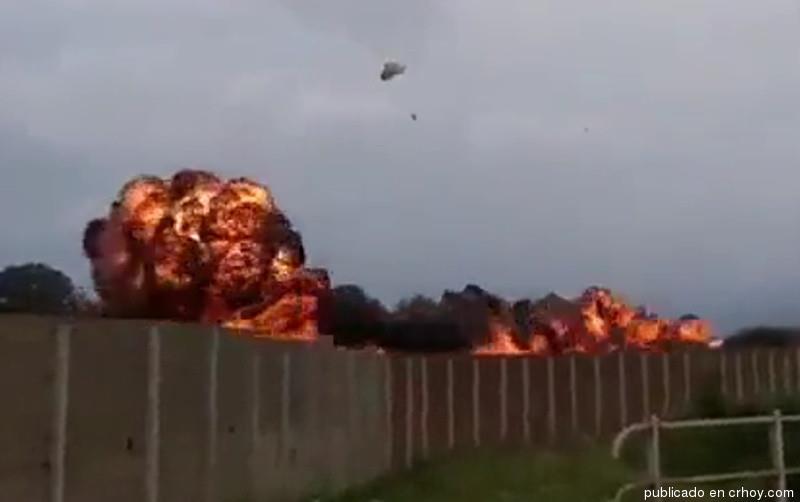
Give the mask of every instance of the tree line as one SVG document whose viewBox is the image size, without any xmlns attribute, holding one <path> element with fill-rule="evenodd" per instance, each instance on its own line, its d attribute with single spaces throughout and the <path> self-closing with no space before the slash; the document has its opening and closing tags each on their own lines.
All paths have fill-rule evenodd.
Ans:
<svg viewBox="0 0 800 502">
<path fill-rule="evenodd" d="M 388 308 L 375 298 L 371 297 L 359 285 L 347 284 L 334 287 L 320 302 L 320 330 L 323 335 L 333 336 L 337 345 L 357 346 L 372 344 L 400 349 L 455 350 L 470 346 L 476 334 L 487 333 L 488 311 L 480 315 L 481 309 L 474 306 L 457 305 L 452 301 L 447 302 L 448 292 L 440 302 L 418 294 L 402 300 L 392 308 Z M 95 296 L 83 288 L 78 287 L 67 274 L 45 263 L 32 262 L 19 265 L 10 265 L 0 271 L 0 313 L 70 316 L 103 316 L 102 308 Z M 480 298 L 486 294 L 476 286 L 466 289 Z M 465 319 L 470 319 L 473 325 L 467 333 Z M 465 310 L 473 310 L 470 317 Z"/>
<path fill-rule="evenodd" d="M 71 278 L 63 272 L 43 263 L 24 263 L 26 264 L 6 266 L 0 273 L 0 313 L 23 313 L 43 315 L 97 315 L 100 308 L 86 289 L 76 287 Z"/>
<path fill-rule="evenodd" d="M 469 285 L 459 292 L 445 291 L 438 301 L 419 294 L 400 301 L 390 308 L 368 294 L 359 285 L 345 284 L 334 287 L 320 302 L 319 324 L 321 334 L 333 336 L 337 345 L 354 346 L 372 345 L 401 350 L 449 351 L 467 348 L 486 341 L 490 320 L 499 316 L 512 316 L 505 320 L 517 325 L 518 308 L 525 302 L 518 302 L 510 309 L 503 301 L 475 285 Z M 98 301 L 89 291 L 77 286 L 67 274 L 47 264 L 33 262 L 19 265 L 12 265 L 0 270 L 0 313 L 18 313 L 65 316 L 103 316 L 102 309 Z M 800 344 L 800 328 L 759 326 L 742 330 L 727 338 L 726 346 L 786 346 Z"/>
</svg>

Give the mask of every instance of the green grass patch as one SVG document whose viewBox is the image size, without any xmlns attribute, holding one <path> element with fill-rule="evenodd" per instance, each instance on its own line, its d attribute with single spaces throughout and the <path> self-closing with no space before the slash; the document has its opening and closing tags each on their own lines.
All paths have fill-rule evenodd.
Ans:
<svg viewBox="0 0 800 502">
<path fill-rule="evenodd" d="M 610 500 L 621 485 L 646 477 L 647 434 L 639 434 L 628 441 L 621 461 L 614 461 L 608 446 L 591 446 L 567 452 L 525 451 L 512 452 L 486 451 L 468 452 L 432 463 L 422 463 L 410 470 L 378 480 L 367 486 L 338 495 L 309 499 L 321 502 L 431 502 L 435 501 L 484 502 L 602 502 Z M 770 427 L 765 424 L 665 431 L 661 432 L 662 474 L 673 477 L 769 468 L 771 464 L 768 439 Z M 712 418 L 771 414 L 773 409 L 778 408 L 785 414 L 800 413 L 800 401 L 780 399 L 742 406 L 727 404 L 710 394 L 698 399 L 687 417 Z M 800 466 L 800 423 L 784 424 L 785 456 L 787 466 Z M 770 488 L 775 486 L 775 479 L 765 479 L 698 485 L 708 494 L 713 488 Z M 789 477 L 788 486 L 800 495 L 800 477 Z M 644 500 L 639 490 L 626 497 L 625 502 Z M 674 488 L 693 488 L 686 485 L 679 485 Z"/>
<path fill-rule="evenodd" d="M 620 463 L 612 461 L 607 448 L 593 448 L 576 455 L 541 452 L 505 452 L 477 451 L 429 464 L 423 463 L 406 472 L 379 480 L 367 486 L 335 496 L 310 499 L 325 502 L 421 502 L 448 501 L 471 502 L 530 502 L 540 500 L 544 502 L 598 502 L 610 498 L 619 486 L 633 478 L 632 471 Z"/>
</svg>

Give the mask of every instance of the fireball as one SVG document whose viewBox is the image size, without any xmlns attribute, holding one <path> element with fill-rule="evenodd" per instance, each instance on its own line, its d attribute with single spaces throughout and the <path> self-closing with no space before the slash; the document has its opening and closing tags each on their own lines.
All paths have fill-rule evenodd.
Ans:
<svg viewBox="0 0 800 502">
<path fill-rule="evenodd" d="M 140 175 L 123 185 L 106 218 L 90 221 L 84 232 L 84 253 L 91 262 L 93 279 L 106 311 L 114 315 L 183 319 L 215 322 L 281 337 L 311 339 L 316 336 L 317 322 L 316 298 L 331 286 L 305 267 L 305 256 L 300 236 L 277 206 L 268 188 L 244 177 L 226 181 L 207 171 L 183 170 L 168 179 Z"/>
</svg>

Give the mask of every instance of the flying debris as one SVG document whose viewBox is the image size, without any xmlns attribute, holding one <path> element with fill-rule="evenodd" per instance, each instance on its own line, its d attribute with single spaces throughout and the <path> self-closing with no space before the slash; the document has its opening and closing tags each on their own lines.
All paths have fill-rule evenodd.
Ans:
<svg viewBox="0 0 800 502">
<path fill-rule="evenodd" d="M 397 62 L 392 61 L 388 61 L 384 63 L 384 65 L 380 77 L 382 81 L 387 81 L 395 77 L 404 73 L 406 69 L 406 66 Z"/>
<path fill-rule="evenodd" d="M 412 113 L 411 116 L 412 120 L 416 121 L 417 119 L 417 115 L 414 113 Z"/>
</svg>

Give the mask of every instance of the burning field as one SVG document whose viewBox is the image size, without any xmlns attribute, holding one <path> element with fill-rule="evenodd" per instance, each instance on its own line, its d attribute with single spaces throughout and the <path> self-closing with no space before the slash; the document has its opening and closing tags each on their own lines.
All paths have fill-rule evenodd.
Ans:
<svg viewBox="0 0 800 502">
<path fill-rule="evenodd" d="M 254 330 L 255 334 L 302 339 L 316 339 L 319 300 L 330 287 L 327 271 L 304 268 L 305 255 L 301 237 L 277 206 L 268 188 L 243 178 L 224 180 L 207 171 L 183 170 L 168 179 L 146 176 L 134 178 L 123 186 L 106 217 L 89 222 L 84 233 L 83 249 L 91 262 L 93 280 L 105 312 L 110 316 L 189 320 L 223 324 L 228 327 Z"/>
<path fill-rule="evenodd" d="M 422 351 L 468 349 L 479 355 L 515 354 L 552 355 L 573 352 L 598 354 L 620 349 L 665 350 L 676 344 L 710 345 L 712 340 L 710 324 L 691 315 L 675 320 L 660 319 L 641 308 L 632 308 L 606 289 L 591 287 L 575 300 L 551 294 L 537 301 L 521 300 L 512 305 L 472 284 L 460 292 L 445 292 L 438 303 L 431 300 L 425 309 L 402 313 L 373 308 L 367 326 L 350 309 L 337 320 L 337 297 L 325 270 L 306 268 L 302 238 L 276 204 L 268 188 L 245 178 L 224 180 L 207 171 L 183 170 L 168 179 L 146 176 L 134 178 L 122 187 L 107 216 L 87 223 L 82 247 L 90 261 L 96 290 L 107 316 L 184 320 L 220 324 L 259 336 L 304 340 L 317 339 L 321 325 L 326 332 L 346 337 L 359 329 L 367 335 L 357 342 L 401 349 Z M 336 333 L 336 325 L 352 333 Z"/>
</svg>

